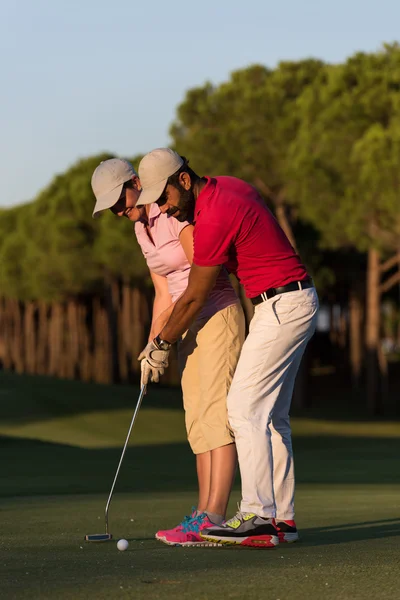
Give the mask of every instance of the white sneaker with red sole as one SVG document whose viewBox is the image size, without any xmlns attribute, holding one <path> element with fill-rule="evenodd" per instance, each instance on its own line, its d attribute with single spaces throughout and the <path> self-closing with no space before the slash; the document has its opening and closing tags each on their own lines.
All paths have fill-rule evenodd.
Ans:
<svg viewBox="0 0 400 600">
<path fill-rule="evenodd" d="M 285 520 L 283 521 L 279 520 L 275 520 L 275 524 L 278 531 L 279 543 L 291 543 L 299 541 L 300 537 L 294 520 Z"/>
</svg>

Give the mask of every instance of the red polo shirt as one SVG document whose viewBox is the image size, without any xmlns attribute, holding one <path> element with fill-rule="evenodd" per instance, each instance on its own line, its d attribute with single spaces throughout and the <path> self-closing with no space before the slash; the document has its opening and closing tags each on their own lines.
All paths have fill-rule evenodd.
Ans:
<svg viewBox="0 0 400 600">
<path fill-rule="evenodd" d="M 307 271 L 281 228 L 255 188 L 242 180 L 231 177 L 206 178 L 207 182 L 197 199 L 195 209 L 194 246 L 194 263 L 199 266 L 212 266 L 223 265 L 231 272 L 235 274 L 244 287 L 247 297 L 251 298 L 256 296 L 270 288 L 281 286 L 293 281 L 303 280 L 308 277 Z"/>
</svg>

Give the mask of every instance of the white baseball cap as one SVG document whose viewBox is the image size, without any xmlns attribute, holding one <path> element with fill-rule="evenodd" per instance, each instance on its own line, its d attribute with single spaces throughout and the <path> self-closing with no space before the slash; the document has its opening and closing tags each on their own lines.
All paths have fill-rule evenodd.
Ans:
<svg viewBox="0 0 400 600">
<path fill-rule="evenodd" d="M 131 163 L 126 160 L 118 158 L 113 158 L 105 161 L 101 162 L 92 175 L 91 183 L 93 192 L 96 198 L 96 202 L 92 216 L 96 218 L 101 211 L 111 208 L 118 200 L 121 194 L 124 183 L 130 180 L 137 174 Z"/>
<path fill-rule="evenodd" d="M 157 148 L 145 155 L 141 161 L 138 168 L 142 191 L 137 202 L 136 206 L 150 204 L 155 202 L 159 199 L 165 188 L 169 177 L 178 171 L 180 167 L 185 163 L 182 157 L 174 151 L 168 148 Z"/>
</svg>

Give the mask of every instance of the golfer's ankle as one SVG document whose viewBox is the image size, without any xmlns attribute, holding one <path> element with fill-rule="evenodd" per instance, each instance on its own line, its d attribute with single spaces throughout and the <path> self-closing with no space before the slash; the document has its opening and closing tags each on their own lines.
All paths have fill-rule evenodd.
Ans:
<svg viewBox="0 0 400 600">
<path fill-rule="evenodd" d="M 206 510 L 205 512 L 211 522 L 217 525 L 220 525 L 225 519 L 224 515 L 223 515 Z"/>
</svg>

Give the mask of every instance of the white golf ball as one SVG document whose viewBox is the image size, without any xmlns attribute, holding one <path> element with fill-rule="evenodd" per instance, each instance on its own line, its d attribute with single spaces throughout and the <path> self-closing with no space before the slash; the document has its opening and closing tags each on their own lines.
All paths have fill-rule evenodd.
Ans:
<svg viewBox="0 0 400 600">
<path fill-rule="evenodd" d="M 117 542 L 117 546 L 118 550 L 123 551 L 127 550 L 127 549 L 129 545 L 128 541 L 125 539 L 121 539 Z"/>
</svg>

